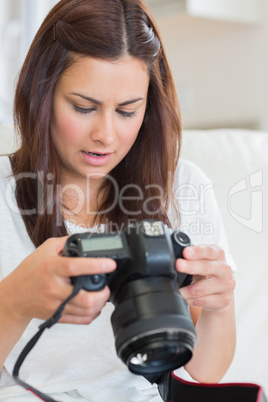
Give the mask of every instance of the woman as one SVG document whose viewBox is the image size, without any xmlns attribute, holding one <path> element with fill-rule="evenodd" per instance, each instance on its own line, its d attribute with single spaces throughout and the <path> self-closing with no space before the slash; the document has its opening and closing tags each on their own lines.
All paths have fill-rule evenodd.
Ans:
<svg viewBox="0 0 268 402">
<path fill-rule="evenodd" d="M 216 203 L 209 182 L 199 169 L 186 161 L 178 161 L 181 136 L 180 114 L 173 81 L 160 37 L 150 14 L 141 0 L 62 0 L 51 10 L 38 31 L 21 70 L 15 97 L 15 123 L 21 139 L 20 149 L 9 157 L 1 157 L 1 227 L 0 272 L 0 334 L 1 400 L 30 400 L 30 396 L 12 382 L 10 375 L 17 357 L 24 345 L 36 331 L 40 321 L 49 318 L 72 291 L 71 276 L 112 272 L 117 267 L 112 259 L 65 258 L 60 255 L 68 234 L 81 231 L 119 229 L 131 219 L 140 220 L 148 217 L 160 220 L 172 228 L 180 227 L 188 232 L 195 246 L 184 249 L 184 258 L 176 261 L 176 270 L 195 276 L 193 284 L 180 290 L 187 301 L 196 327 L 198 342 L 191 361 L 178 374 L 202 382 L 218 382 L 224 375 L 232 360 L 235 348 L 234 285 L 231 268 L 225 260 L 226 242 Z M 111 293 L 107 287 L 99 292 L 80 291 L 66 306 L 59 323 L 45 333 L 21 369 L 22 379 L 63 401 L 75 400 L 98 401 L 110 399 L 115 401 L 160 400 L 156 388 L 142 377 L 131 374 L 115 354 L 110 323 L 111 303 L 106 303 Z M 201 219 L 209 225 L 210 230 L 193 230 Z M 174 205 L 179 201 L 179 214 Z"/>
</svg>

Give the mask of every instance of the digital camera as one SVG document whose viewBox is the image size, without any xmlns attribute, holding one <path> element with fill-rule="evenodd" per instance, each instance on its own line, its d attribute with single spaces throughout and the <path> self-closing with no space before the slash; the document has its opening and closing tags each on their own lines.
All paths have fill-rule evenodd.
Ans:
<svg viewBox="0 0 268 402">
<path fill-rule="evenodd" d="M 112 258 L 117 264 L 116 270 L 110 274 L 88 275 L 70 278 L 74 284 L 79 278 L 83 280 L 83 288 L 88 291 L 98 291 L 108 285 L 111 291 L 109 302 L 114 303 L 115 308 L 111 318 L 111 322 L 115 339 L 115 346 L 117 354 L 133 373 L 147 376 L 157 376 L 180 367 L 185 364 L 191 359 L 196 340 L 196 333 L 187 304 L 177 290 L 191 283 L 191 276 L 177 272 L 175 268 L 175 262 L 177 258 L 183 258 L 183 249 L 191 244 L 188 236 L 180 231 L 171 231 L 162 222 L 153 220 L 145 220 L 138 222 L 130 223 L 126 226 L 124 231 L 109 233 L 92 233 L 74 234 L 68 238 L 62 254 L 69 257 L 103 257 Z"/>
</svg>

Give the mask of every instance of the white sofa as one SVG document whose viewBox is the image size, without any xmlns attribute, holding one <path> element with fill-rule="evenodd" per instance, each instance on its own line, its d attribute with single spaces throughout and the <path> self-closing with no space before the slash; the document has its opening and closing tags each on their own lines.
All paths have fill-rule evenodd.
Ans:
<svg viewBox="0 0 268 402">
<path fill-rule="evenodd" d="M 232 364 L 223 382 L 256 382 L 263 386 L 268 395 L 268 259 L 266 253 L 268 249 L 268 209 L 267 205 L 268 185 L 268 133 L 239 130 L 211 130 L 209 131 L 185 131 L 183 135 L 182 157 L 189 159 L 198 164 L 213 181 L 216 195 L 224 220 L 231 251 L 237 265 L 236 279 L 237 283 L 236 292 L 237 331 L 238 335 L 236 355 Z M 12 128 L 7 126 L 0 126 L 0 154 L 11 151 L 15 145 Z"/>
<path fill-rule="evenodd" d="M 211 179 L 214 184 L 215 193 L 222 213 L 231 252 L 237 265 L 236 283 L 237 344 L 236 355 L 230 368 L 224 379 L 224 382 L 255 382 L 262 385 L 268 394 L 268 257 L 266 253 L 268 249 L 268 133 L 264 132 L 240 130 L 211 130 L 207 131 L 185 131 L 183 138 L 182 156 L 198 164 Z"/>
</svg>

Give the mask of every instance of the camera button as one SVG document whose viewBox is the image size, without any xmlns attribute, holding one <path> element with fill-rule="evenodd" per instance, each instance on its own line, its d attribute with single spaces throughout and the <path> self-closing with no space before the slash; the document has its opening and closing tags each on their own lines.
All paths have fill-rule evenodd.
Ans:
<svg viewBox="0 0 268 402">
<path fill-rule="evenodd" d="M 102 278 L 100 275 L 96 274 L 95 275 L 91 275 L 93 276 L 91 277 L 92 281 L 93 284 L 97 284 L 101 282 Z"/>
</svg>

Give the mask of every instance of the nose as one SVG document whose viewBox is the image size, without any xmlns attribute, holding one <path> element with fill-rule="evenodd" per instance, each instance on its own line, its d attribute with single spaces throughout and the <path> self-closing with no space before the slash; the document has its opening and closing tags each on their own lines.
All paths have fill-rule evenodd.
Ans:
<svg viewBox="0 0 268 402">
<path fill-rule="evenodd" d="M 103 113 L 96 118 L 94 126 L 92 129 L 91 134 L 91 138 L 94 142 L 98 142 L 102 144 L 107 146 L 112 145 L 116 137 L 116 133 L 113 118 L 111 114 L 105 113 Z"/>
</svg>

